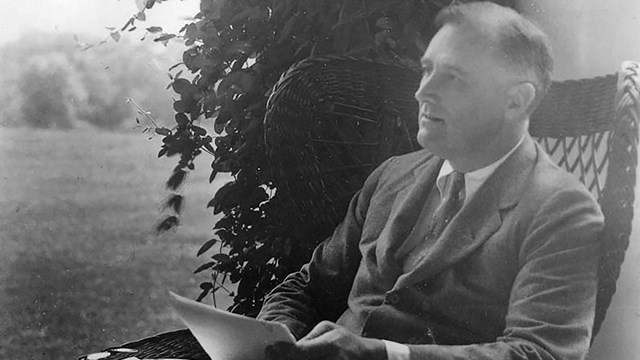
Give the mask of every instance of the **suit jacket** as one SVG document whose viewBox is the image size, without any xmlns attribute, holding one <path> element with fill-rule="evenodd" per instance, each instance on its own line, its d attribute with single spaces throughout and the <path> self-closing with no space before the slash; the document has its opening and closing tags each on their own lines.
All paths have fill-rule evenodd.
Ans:
<svg viewBox="0 0 640 360">
<path fill-rule="evenodd" d="M 595 200 L 578 180 L 555 165 L 540 146 L 527 136 L 522 144 L 487 180 L 452 220 L 441 235 L 427 244 L 425 256 L 410 272 L 402 272 L 403 257 L 400 250 L 430 192 L 435 191 L 435 182 L 442 160 L 423 151 L 389 159 L 373 172 L 351 202 L 346 217 L 330 237 L 316 248 L 310 261 L 298 272 L 292 274 L 267 297 L 259 318 L 283 322 L 299 339 L 321 320 L 335 321 L 361 336 L 386 339 L 409 344 L 411 359 L 584 359 L 589 346 L 594 315 L 599 251 L 598 235 L 603 225 L 603 217 Z"/>
</svg>

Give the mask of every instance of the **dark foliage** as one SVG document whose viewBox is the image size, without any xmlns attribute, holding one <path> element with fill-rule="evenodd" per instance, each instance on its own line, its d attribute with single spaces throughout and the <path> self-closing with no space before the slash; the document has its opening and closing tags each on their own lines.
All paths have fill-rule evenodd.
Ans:
<svg viewBox="0 0 640 360">
<path fill-rule="evenodd" d="M 218 239 L 225 246 L 195 272 L 211 271 L 212 281 L 201 284 L 202 298 L 219 290 L 225 279 L 238 284 L 231 311 L 251 315 L 257 314 L 266 293 L 289 273 L 298 269 L 309 257 L 312 249 L 326 234 L 309 234 L 301 225 L 286 221 L 287 208 L 286 201 L 279 201 L 277 189 L 265 153 L 263 126 L 266 103 L 272 88 L 282 73 L 294 63 L 310 57 L 325 55 L 353 55 L 413 67 L 418 67 L 418 61 L 434 31 L 432 26 L 434 15 L 450 1 L 426 0 L 278 0 L 200 0 L 200 11 L 193 22 L 185 25 L 181 32 L 187 46 L 181 66 L 193 74 L 187 79 L 177 72 L 172 87 L 179 97 L 174 104 L 176 124 L 172 129 L 159 129 L 165 136 L 160 156 L 178 156 L 178 163 L 168 183 L 169 188 L 177 189 L 187 172 L 194 167 L 194 158 L 205 151 L 213 155 L 211 181 L 220 172 L 232 173 L 233 180 L 220 188 L 208 204 L 215 214 L 222 213 L 223 217 L 214 225 L 216 238 L 205 242 L 198 254 L 207 254 Z M 210 125 L 216 134 L 211 136 L 200 124 Z M 177 224 L 175 210 L 167 219 L 170 223 Z M 165 41 L 168 34 L 161 34 L 157 41 Z"/>
</svg>

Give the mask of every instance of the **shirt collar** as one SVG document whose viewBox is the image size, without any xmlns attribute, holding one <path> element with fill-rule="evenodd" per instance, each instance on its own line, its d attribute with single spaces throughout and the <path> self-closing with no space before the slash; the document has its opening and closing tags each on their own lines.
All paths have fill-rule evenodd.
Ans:
<svg viewBox="0 0 640 360">
<path fill-rule="evenodd" d="M 465 197 L 463 205 L 467 203 L 477 191 L 480 187 L 495 171 L 501 164 L 505 162 L 510 155 L 522 144 L 525 136 L 523 135 L 514 147 L 509 150 L 505 155 L 496 161 L 482 168 L 464 174 L 465 184 Z M 442 194 L 444 188 L 446 176 L 453 172 L 453 168 L 447 159 L 446 159 L 441 168 L 437 178 L 436 184 L 441 194 Z"/>
</svg>

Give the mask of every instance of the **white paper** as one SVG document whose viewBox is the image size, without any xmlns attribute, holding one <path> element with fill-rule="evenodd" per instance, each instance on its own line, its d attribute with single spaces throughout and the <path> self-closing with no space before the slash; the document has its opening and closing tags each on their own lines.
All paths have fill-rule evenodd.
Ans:
<svg viewBox="0 0 640 360">
<path fill-rule="evenodd" d="M 265 353 L 265 347 L 278 341 L 295 342 L 294 338 L 285 325 L 279 323 L 263 321 L 219 310 L 207 305 L 191 300 L 170 292 L 172 304 L 177 313 L 187 326 L 212 360 L 266 360 Z"/>
</svg>

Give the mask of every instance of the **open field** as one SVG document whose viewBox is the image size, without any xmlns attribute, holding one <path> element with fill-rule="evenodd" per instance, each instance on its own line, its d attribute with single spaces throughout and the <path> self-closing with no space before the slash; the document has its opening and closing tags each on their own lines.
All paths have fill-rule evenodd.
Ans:
<svg viewBox="0 0 640 360">
<path fill-rule="evenodd" d="M 0 359 L 72 359 L 79 355 L 164 331 L 184 327 L 165 301 L 166 291 L 170 289 L 192 298 L 198 295 L 197 283 L 201 280 L 191 273 L 204 260 L 194 257 L 198 247 L 211 236 L 212 215 L 204 206 L 224 178 L 208 185 L 208 159 L 202 159 L 184 191 L 186 195 L 185 222 L 177 231 L 156 237 L 153 229 L 161 215 L 161 204 L 167 194 L 163 185 L 176 159 L 156 159 L 160 138 L 149 141 L 146 136 L 136 133 L 113 133 L 82 129 L 67 132 L 0 128 Z"/>
</svg>

